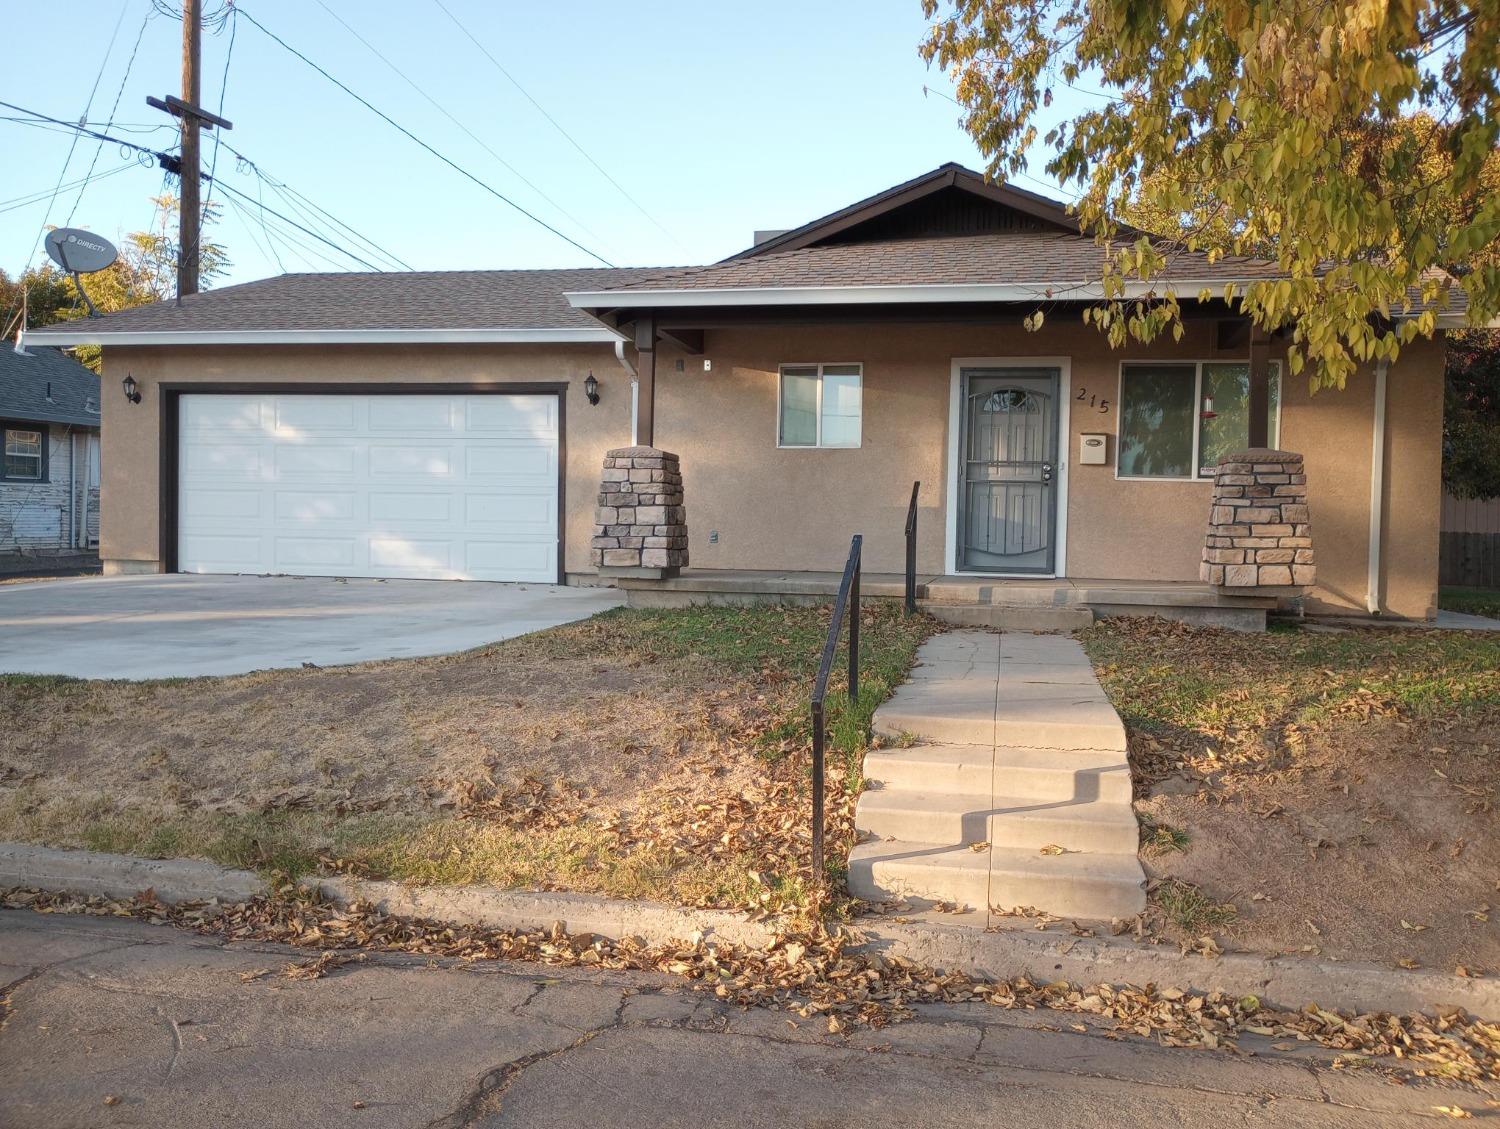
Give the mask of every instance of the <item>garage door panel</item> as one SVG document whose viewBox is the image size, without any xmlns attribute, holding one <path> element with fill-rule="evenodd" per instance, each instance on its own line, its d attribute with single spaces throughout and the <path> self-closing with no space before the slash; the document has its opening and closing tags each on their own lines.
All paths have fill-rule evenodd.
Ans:
<svg viewBox="0 0 1500 1129">
<path fill-rule="evenodd" d="M 351 479 L 355 477 L 359 451 L 354 445 L 336 446 L 324 444 L 295 442 L 277 444 L 274 449 L 274 463 L 277 479 L 282 480 L 301 478 L 325 480 L 329 478 Z"/>
<path fill-rule="evenodd" d="M 181 461 L 181 472 L 198 478 L 225 475 L 241 480 L 259 479 L 264 472 L 267 452 L 258 447 L 218 444 L 209 439 L 190 443 L 185 449 Z"/>
<path fill-rule="evenodd" d="M 278 396 L 272 401 L 271 412 L 277 436 L 293 438 L 300 436 L 352 435 L 361 430 L 362 405 L 357 397 L 343 396 Z"/>
<path fill-rule="evenodd" d="M 275 492 L 274 513 L 278 524 L 285 525 L 315 524 L 324 522 L 351 523 L 359 518 L 358 495 L 352 491 L 313 491 L 279 490 Z"/>
<path fill-rule="evenodd" d="M 262 562 L 263 540 L 259 536 L 251 535 L 208 534 L 204 535 L 185 535 L 181 540 L 180 554 L 182 558 L 179 567 L 186 572 L 243 571 L 262 572 L 266 562 Z"/>
<path fill-rule="evenodd" d="M 199 572 L 284 572 L 302 574 L 555 582 L 558 578 L 558 404 L 554 395 L 278 395 L 256 397 L 184 394 L 179 403 L 179 568 Z"/>
<path fill-rule="evenodd" d="M 468 445 L 465 450 L 465 464 L 466 476 L 471 482 L 498 479 L 509 481 L 527 480 L 540 484 L 556 481 L 556 447 L 531 440 L 499 443 L 479 442 Z"/>
<path fill-rule="evenodd" d="M 555 550 L 552 546 L 522 541 L 502 541 L 486 542 L 471 539 L 467 542 L 464 561 L 464 571 L 470 578 L 482 580 L 515 579 L 547 582 L 554 576 L 556 567 Z"/>
<path fill-rule="evenodd" d="M 180 516 L 192 518 L 229 519 L 241 522 L 258 520 L 263 514 L 264 496 L 260 490 L 203 487 L 184 497 Z"/>
<path fill-rule="evenodd" d="M 405 481 L 443 480 L 454 476 L 457 461 L 453 448 L 443 445 L 417 445 L 382 443 L 370 445 L 368 456 L 369 474 L 371 478 L 387 478 L 398 477 Z"/>
<path fill-rule="evenodd" d="M 559 433 L 558 402 L 557 396 L 544 395 L 489 396 L 476 395 L 464 398 L 464 430 L 470 434 L 490 433 L 551 440 Z"/>
<path fill-rule="evenodd" d="M 434 492 L 418 493 L 399 493 L 384 491 L 371 491 L 368 497 L 370 521 L 384 525 L 408 523 L 427 524 L 453 522 L 457 510 L 456 500 L 451 494 Z"/>
<path fill-rule="evenodd" d="M 274 541 L 275 551 L 274 562 L 280 567 L 326 566 L 347 569 L 356 563 L 358 555 L 358 543 L 355 537 L 294 536 L 277 536 Z"/>
<path fill-rule="evenodd" d="M 371 433 L 391 433 L 407 435 L 426 432 L 456 433 L 462 430 L 458 416 L 457 405 L 453 399 L 427 396 L 384 396 L 368 399 L 368 425 Z"/>
</svg>

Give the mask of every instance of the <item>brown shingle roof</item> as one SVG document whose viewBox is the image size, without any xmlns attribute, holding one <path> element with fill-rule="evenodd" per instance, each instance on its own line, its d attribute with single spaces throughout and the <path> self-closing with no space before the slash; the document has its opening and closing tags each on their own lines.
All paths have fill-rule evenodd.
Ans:
<svg viewBox="0 0 1500 1129">
<path fill-rule="evenodd" d="M 1018 284 L 1062 285 L 1097 281 L 1104 253 L 1090 236 L 1043 230 L 822 245 L 728 261 L 708 266 L 667 271 L 611 289 L 629 292 L 696 289 Z M 1174 254 L 1166 279 L 1225 282 L 1277 276 L 1283 273 L 1274 262 L 1228 257 L 1211 263 L 1205 254 L 1184 251 Z"/>
<path fill-rule="evenodd" d="M 252 331 L 559 328 L 598 329 L 600 324 L 584 312 L 570 307 L 563 294 L 570 289 L 625 286 L 662 272 L 660 268 L 582 268 L 549 270 L 288 274 L 208 291 L 177 301 L 165 301 L 54 327 L 59 332 L 76 332 L 83 326 L 101 333 L 159 331 Z M 48 329 L 28 331 L 28 339 L 46 340 Z"/>
</svg>

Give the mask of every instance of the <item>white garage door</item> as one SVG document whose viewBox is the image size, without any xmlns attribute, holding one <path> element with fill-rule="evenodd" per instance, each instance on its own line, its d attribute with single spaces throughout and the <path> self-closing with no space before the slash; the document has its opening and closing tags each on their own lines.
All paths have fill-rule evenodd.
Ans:
<svg viewBox="0 0 1500 1129">
<path fill-rule="evenodd" d="M 255 394 L 183 394 L 179 400 L 178 499 L 178 569 L 187 573 L 242 573 L 554 582 L 558 581 L 558 397 L 550 394 Z"/>
</svg>

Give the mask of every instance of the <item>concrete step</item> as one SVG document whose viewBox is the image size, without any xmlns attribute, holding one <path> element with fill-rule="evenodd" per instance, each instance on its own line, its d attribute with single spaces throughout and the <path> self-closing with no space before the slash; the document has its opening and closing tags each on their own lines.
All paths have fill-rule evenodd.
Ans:
<svg viewBox="0 0 1500 1129">
<path fill-rule="evenodd" d="M 871 725 L 876 734 L 898 738 L 910 735 L 925 741 L 954 744 L 993 745 L 997 683 L 994 676 L 964 679 L 938 676 L 916 678 L 900 687 L 874 714 Z"/>
<path fill-rule="evenodd" d="M 1032 631 L 1075 630 L 1093 625 L 1094 617 L 1092 610 L 1084 606 L 1060 606 L 1021 604 L 955 603 L 939 600 L 925 600 L 919 602 L 923 611 L 937 619 L 960 626 Z"/>
<path fill-rule="evenodd" d="M 924 791 L 985 797 L 991 793 L 994 754 L 990 746 L 963 744 L 930 744 L 903 748 L 872 750 L 865 755 L 863 772 L 867 781 L 884 791 Z"/>
<path fill-rule="evenodd" d="M 1145 876 L 1136 854 L 1084 853 L 1044 856 L 1032 851 L 991 847 L 989 901 L 991 908 L 1007 910 L 1023 907 L 1035 907 L 1058 916 L 1096 920 L 1132 917 L 1146 909 Z"/>
<path fill-rule="evenodd" d="M 1044 692 L 1031 692 L 1035 687 L 1003 686 L 998 697 L 993 731 L 995 744 L 1046 749 L 1087 749 L 1110 750 L 1123 755 L 1127 748 L 1124 724 L 1101 690 L 1087 686 L 1071 687 L 1061 684 L 1047 684 Z"/>
<path fill-rule="evenodd" d="M 1118 752 L 1106 750 L 1064 750 L 1003 746 L 991 753 L 986 747 L 960 744 L 931 744 L 902 748 L 874 750 L 866 754 L 863 771 L 867 781 L 883 790 L 959 794 L 982 798 L 990 796 L 993 785 L 1008 795 L 1044 800 L 1099 799 L 1129 804 L 1133 796 L 1128 761 Z"/>
<path fill-rule="evenodd" d="M 1145 908 L 1144 875 L 1134 855 L 1098 854 L 1068 854 L 1050 857 L 1016 849 L 992 848 L 985 850 L 886 840 L 859 843 L 851 853 L 847 884 L 852 895 L 875 902 L 895 897 L 960 903 L 977 909 L 1033 906 L 1061 916 L 1093 920 L 1131 917 Z"/>
<path fill-rule="evenodd" d="M 878 901 L 899 898 L 954 902 L 986 913 L 988 908 L 990 858 L 988 851 L 882 840 L 858 844 L 851 852 L 846 882 L 850 893 L 865 900 Z"/>
<path fill-rule="evenodd" d="M 953 846 L 988 842 L 996 846 L 1035 850 L 1054 844 L 1068 851 L 1135 853 L 1139 844 L 1139 828 L 1129 803 L 1086 799 L 1050 801 L 1018 796 L 999 797 L 989 806 L 980 798 L 958 794 L 876 789 L 863 792 L 857 804 L 855 820 L 857 830 L 885 839 Z"/>
</svg>

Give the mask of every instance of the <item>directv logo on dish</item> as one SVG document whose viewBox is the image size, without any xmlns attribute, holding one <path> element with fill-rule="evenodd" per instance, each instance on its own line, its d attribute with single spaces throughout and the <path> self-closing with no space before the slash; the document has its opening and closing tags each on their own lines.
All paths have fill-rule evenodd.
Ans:
<svg viewBox="0 0 1500 1129">
<path fill-rule="evenodd" d="M 88 242 L 80 239 L 74 234 L 67 235 L 67 242 L 71 244 L 77 244 L 87 249 L 102 252 L 108 250 L 104 244 Z"/>
</svg>

